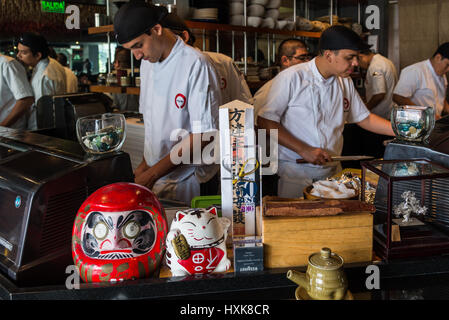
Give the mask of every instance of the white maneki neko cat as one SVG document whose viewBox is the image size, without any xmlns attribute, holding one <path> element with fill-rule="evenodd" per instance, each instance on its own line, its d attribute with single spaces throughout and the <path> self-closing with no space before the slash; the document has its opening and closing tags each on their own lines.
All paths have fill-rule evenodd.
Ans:
<svg viewBox="0 0 449 320">
<path fill-rule="evenodd" d="M 231 224 L 230 220 L 224 217 L 218 217 L 216 208 L 212 207 L 208 209 L 191 209 L 183 211 L 178 211 L 172 222 L 166 241 L 167 247 L 166 262 L 171 270 L 173 276 L 183 276 L 195 274 L 203 274 L 215 272 L 224 272 L 230 269 L 231 261 L 227 258 L 226 245 L 227 231 Z"/>
</svg>

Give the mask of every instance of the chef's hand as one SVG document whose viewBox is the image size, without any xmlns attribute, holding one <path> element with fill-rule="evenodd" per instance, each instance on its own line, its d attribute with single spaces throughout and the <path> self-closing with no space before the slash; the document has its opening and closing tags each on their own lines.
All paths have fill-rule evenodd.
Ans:
<svg viewBox="0 0 449 320">
<path fill-rule="evenodd" d="M 327 152 L 319 148 L 309 147 L 305 149 L 299 154 L 303 157 L 303 159 L 306 161 L 313 164 L 318 165 L 323 165 L 327 162 L 328 162 L 332 161 L 331 157 Z"/>
<path fill-rule="evenodd" d="M 152 171 L 152 167 L 148 167 L 146 170 L 142 170 L 138 171 L 136 168 L 135 175 L 135 183 L 146 187 L 150 189 L 152 189 L 152 188 L 157 180 L 156 174 L 155 173 L 153 169 Z"/>
<path fill-rule="evenodd" d="M 150 168 L 147 164 L 144 158 L 143 158 L 141 162 L 135 170 L 134 172 L 134 176 L 136 176 L 140 175 L 146 170 Z"/>
</svg>

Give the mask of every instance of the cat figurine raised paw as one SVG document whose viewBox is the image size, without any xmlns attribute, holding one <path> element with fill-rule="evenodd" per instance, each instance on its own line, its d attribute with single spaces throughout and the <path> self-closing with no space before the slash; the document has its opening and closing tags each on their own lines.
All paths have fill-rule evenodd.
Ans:
<svg viewBox="0 0 449 320">
<path fill-rule="evenodd" d="M 166 241 L 167 252 L 166 257 L 166 263 L 170 269 L 173 276 L 183 276 L 195 274 L 205 274 L 215 272 L 224 272 L 230 269 L 231 261 L 227 258 L 226 245 L 227 231 L 231 224 L 230 220 L 224 217 L 218 217 L 216 208 L 212 207 L 208 209 L 191 209 L 177 212 L 175 217 L 172 222 Z"/>
</svg>

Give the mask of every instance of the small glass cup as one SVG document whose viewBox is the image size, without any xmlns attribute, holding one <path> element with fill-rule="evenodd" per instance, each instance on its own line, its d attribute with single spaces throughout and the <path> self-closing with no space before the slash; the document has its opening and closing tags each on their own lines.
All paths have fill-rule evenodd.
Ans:
<svg viewBox="0 0 449 320">
<path fill-rule="evenodd" d="M 76 125 L 76 131 L 78 140 L 85 151 L 94 154 L 103 154 L 120 150 L 126 138 L 126 120 L 123 114 L 118 114 L 106 113 L 104 114 L 100 114 L 83 117 L 78 119 Z"/>
<path fill-rule="evenodd" d="M 425 106 L 410 106 L 404 105 L 402 106 L 394 105 L 391 111 L 391 121 L 392 127 L 397 139 L 414 142 L 423 142 L 427 140 L 435 125 L 435 112 L 433 107 Z"/>
</svg>

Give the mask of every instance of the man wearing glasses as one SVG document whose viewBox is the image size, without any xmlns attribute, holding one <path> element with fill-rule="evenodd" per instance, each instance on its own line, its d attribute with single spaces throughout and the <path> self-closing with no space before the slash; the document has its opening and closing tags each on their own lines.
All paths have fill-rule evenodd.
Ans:
<svg viewBox="0 0 449 320">
<path fill-rule="evenodd" d="M 277 65 L 280 66 L 280 71 L 284 70 L 291 66 L 309 61 L 313 57 L 309 53 L 305 43 L 302 40 L 291 38 L 281 41 L 278 50 L 277 61 Z M 256 115 L 261 106 L 265 104 L 267 96 L 272 84 L 272 79 L 263 85 L 254 95 L 254 114 Z"/>
<path fill-rule="evenodd" d="M 332 161 L 331 156 L 341 155 L 343 144 L 342 135 L 345 123 L 356 123 L 364 129 L 380 134 L 394 136 L 390 122 L 370 112 L 362 101 L 355 88 L 350 75 L 358 64 L 358 53 L 368 47 L 352 29 L 337 25 L 326 29 L 321 35 L 319 45 L 319 55 L 311 61 L 291 67 L 278 74 L 274 79 L 265 102 L 258 111 L 257 123 L 259 127 L 268 131 L 272 129 L 278 130 L 279 155 L 278 170 L 279 179 L 278 186 L 278 197 L 296 198 L 301 196 L 304 188 L 316 181 L 325 179 L 337 173 L 341 164 Z M 297 163 L 300 159 L 307 163 Z"/>
<path fill-rule="evenodd" d="M 276 63 L 280 68 L 280 72 L 292 66 L 309 61 L 313 57 L 309 53 L 305 43 L 301 40 L 293 38 L 289 38 L 281 42 L 278 48 L 278 53 Z M 271 88 L 273 79 L 264 84 L 255 94 L 253 100 L 255 118 L 257 118 L 257 114 L 260 109 L 266 102 L 268 93 Z M 277 195 L 277 181 L 279 177 L 276 175 L 264 175 L 262 190 L 268 195 Z M 268 146 L 270 140 L 267 140 L 266 145 Z"/>
</svg>

